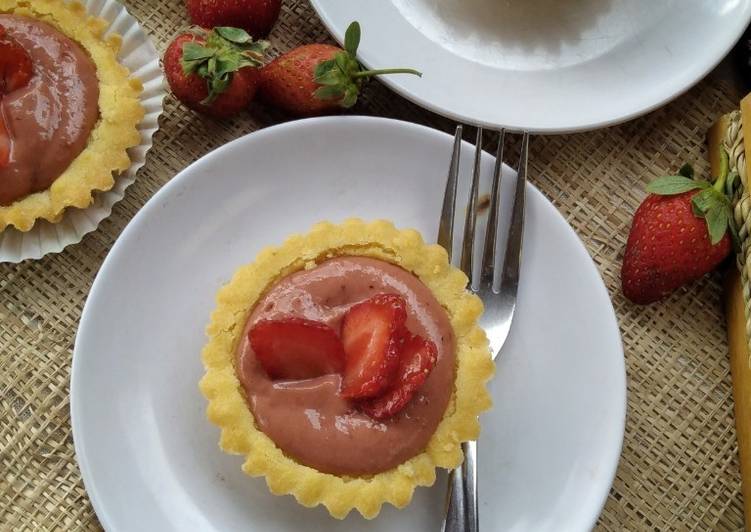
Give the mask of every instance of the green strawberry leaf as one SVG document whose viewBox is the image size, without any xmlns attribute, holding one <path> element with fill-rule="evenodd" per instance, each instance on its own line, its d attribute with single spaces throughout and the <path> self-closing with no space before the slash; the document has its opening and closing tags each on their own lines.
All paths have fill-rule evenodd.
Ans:
<svg viewBox="0 0 751 532">
<path fill-rule="evenodd" d="M 341 101 L 341 105 L 345 108 L 349 108 L 353 106 L 356 102 L 358 97 L 358 88 L 354 85 L 350 85 L 345 91 L 344 95 Z"/>
<path fill-rule="evenodd" d="M 731 202 L 725 194 L 712 187 L 703 190 L 694 195 L 691 202 L 693 214 L 700 218 L 704 218 L 707 226 L 710 242 L 714 245 L 718 243 L 730 228 L 731 235 L 734 229 L 732 218 L 732 210 Z"/>
<path fill-rule="evenodd" d="M 344 48 L 351 58 L 356 58 L 357 50 L 358 49 L 361 37 L 361 29 L 358 21 L 353 21 L 348 27 L 345 33 Z"/>
<path fill-rule="evenodd" d="M 241 57 L 235 54 L 221 53 L 213 58 L 214 62 L 214 70 L 213 74 L 218 77 L 222 77 L 238 70 L 241 61 Z"/>
<path fill-rule="evenodd" d="M 194 73 L 206 80 L 209 95 L 201 102 L 208 105 L 215 100 L 221 93 L 225 92 L 232 80 L 234 72 L 246 67 L 262 67 L 263 52 L 269 47 L 268 41 L 253 41 L 251 36 L 244 30 L 237 28 L 219 26 L 208 32 L 198 29 L 194 32 L 205 42 L 201 43 L 195 41 L 183 43 L 181 63 L 185 75 Z"/>
<path fill-rule="evenodd" d="M 183 71 L 187 74 L 194 72 L 198 69 L 200 65 L 214 55 L 216 51 L 208 48 L 196 42 L 187 42 L 183 44 L 183 55 L 181 60 Z"/>
<path fill-rule="evenodd" d="M 697 189 L 705 189 L 711 186 L 707 181 L 697 181 L 681 175 L 675 175 L 673 176 L 664 176 L 657 179 L 648 184 L 646 188 L 647 192 L 659 195 L 673 195 Z"/>
<path fill-rule="evenodd" d="M 727 231 L 728 225 L 728 214 L 726 209 L 722 207 L 716 207 L 710 209 L 706 214 L 705 218 L 709 233 L 711 245 L 716 245 L 723 237 Z"/>
<path fill-rule="evenodd" d="M 317 64 L 314 70 L 314 79 L 318 82 L 319 78 L 327 74 L 336 67 L 336 62 L 332 59 L 324 61 Z"/>
<path fill-rule="evenodd" d="M 331 68 L 323 72 L 315 77 L 315 81 L 319 84 L 326 86 L 341 86 L 346 84 L 347 78 L 334 64 Z"/>
<path fill-rule="evenodd" d="M 334 61 L 336 65 L 343 73 L 347 73 L 351 66 L 353 60 L 351 56 L 344 52 L 338 52 L 334 57 Z"/>
<path fill-rule="evenodd" d="M 225 91 L 231 81 L 231 74 L 226 74 L 221 77 L 212 77 L 208 82 L 209 94 L 201 103 L 205 105 L 211 104 L 219 95 Z"/>
<path fill-rule="evenodd" d="M 236 44 L 242 44 L 251 43 L 253 40 L 251 36 L 244 30 L 240 28 L 221 26 L 213 28 L 215 32 L 224 39 Z"/>
<path fill-rule="evenodd" d="M 336 86 L 322 86 L 317 89 L 314 93 L 316 97 L 322 100 L 332 100 L 341 99 L 344 95 L 344 91 L 340 87 Z"/>
<path fill-rule="evenodd" d="M 706 188 L 692 197 L 692 204 L 694 208 L 694 212 L 703 217 L 711 208 L 719 206 L 715 190 L 711 188 Z"/>
<path fill-rule="evenodd" d="M 694 170 L 691 164 L 687 163 L 686 163 L 678 170 L 678 175 L 691 179 L 695 178 L 694 177 Z"/>
</svg>

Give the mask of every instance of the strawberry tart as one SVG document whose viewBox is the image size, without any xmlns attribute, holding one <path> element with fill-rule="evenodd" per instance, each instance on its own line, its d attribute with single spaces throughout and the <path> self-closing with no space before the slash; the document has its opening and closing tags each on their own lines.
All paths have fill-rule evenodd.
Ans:
<svg viewBox="0 0 751 532">
<path fill-rule="evenodd" d="M 479 299 L 466 290 L 467 276 L 448 264 L 446 252 L 438 245 L 426 245 L 415 230 L 399 231 L 389 222 L 349 220 L 340 225 L 320 223 L 307 235 L 290 237 L 281 247 L 263 250 L 254 263 L 241 268 L 219 294 L 208 330 L 209 340 L 202 354 L 206 373 L 199 386 L 209 402 L 208 418 L 222 428 L 220 446 L 227 452 L 245 455 L 244 471 L 253 476 L 264 476 L 273 494 L 292 494 L 304 506 L 324 505 L 333 517 L 342 518 L 355 508 L 366 518 L 375 517 L 385 502 L 404 508 L 417 486 L 433 485 L 436 467 L 454 468 L 462 461 L 461 443 L 479 436 L 478 414 L 491 406 L 485 385 L 494 372 L 485 333 L 476 324 L 483 307 Z"/>
<path fill-rule="evenodd" d="M 82 4 L 60 0 L 0 0 L 0 232 L 9 225 L 26 232 L 40 219 L 56 222 L 67 207 L 87 207 L 92 201 L 94 191 L 110 190 L 114 183 L 113 174 L 131 166 L 127 149 L 138 144 L 140 137 L 137 127 L 144 113 L 138 99 L 142 89 L 141 85 L 117 59 L 121 38 L 116 35 L 104 35 L 107 22 L 88 16 Z"/>
</svg>

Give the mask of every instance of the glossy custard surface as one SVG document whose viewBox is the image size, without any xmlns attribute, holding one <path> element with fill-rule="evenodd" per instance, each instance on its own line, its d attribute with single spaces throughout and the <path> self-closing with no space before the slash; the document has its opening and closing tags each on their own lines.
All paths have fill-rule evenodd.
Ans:
<svg viewBox="0 0 751 532">
<path fill-rule="evenodd" d="M 0 27 L 29 53 L 33 64 L 34 72 L 29 84 L 0 98 L 0 116 L 9 132 L 11 140 L 10 162 L 0 169 L 0 205 L 8 205 L 33 193 L 48 189 L 86 147 L 90 135 L 98 119 L 99 90 L 96 67 L 92 60 L 78 44 L 51 26 L 39 20 L 16 15 L 0 14 Z"/>
<path fill-rule="evenodd" d="M 237 353 L 238 374 L 258 428 L 270 437 L 281 450 L 301 463 L 323 472 L 341 475 L 362 476 L 389 470 L 423 451 L 443 417 L 453 389 L 455 377 L 455 340 L 447 314 L 429 290 L 416 276 L 390 263 L 365 257 L 339 257 L 323 262 L 313 269 L 296 272 L 279 281 L 261 298 L 248 319 Z M 325 322 L 338 331 L 344 314 L 351 306 L 379 293 L 394 293 L 403 296 L 407 302 L 407 326 L 412 332 L 434 341 L 438 350 L 438 360 L 428 379 L 405 409 L 389 419 L 379 422 L 358 411 L 353 404 L 338 395 L 341 379 L 337 374 L 301 381 L 271 381 L 256 359 L 247 337 L 248 331 L 260 320 L 294 316 Z"/>
</svg>

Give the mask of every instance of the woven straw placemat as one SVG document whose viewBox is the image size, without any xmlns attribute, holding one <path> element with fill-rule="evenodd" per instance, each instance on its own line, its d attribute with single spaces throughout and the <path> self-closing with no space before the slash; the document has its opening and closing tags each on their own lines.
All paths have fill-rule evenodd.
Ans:
<svg viewBox="0 0 751 532">
<path fill-rule="evenodd" d="M 729 85 L 710 77 L 669 106 L 628 124 L 596 132 L 532 139 L 530 156 L 531 179 L 560 210 L 583 239 L 609 289 L 621 326 L 628 370 L 628 416 L 623 452 L 616 478 L 597 528 L 603 530 L 734 530 L 744 527 L 726 338 L 718 275 L 710 276 L 655 306 L 637 307 L 625 300 L 619 289 L 619 268 L 632 214 L 644 195 L 644 183 L 691 160 L 699 172 L 707 172 L 705 132 L 718 116 L 735 108 L 739 99 Z M 62 253 L 19 265 L 0 264 L 0 530 L 69 530 L 100 528 L 84 489 L 74 455 L 69 414 L 69 378 L 74 337 L 85 298 L 104 257 L 127 222 L 156 190 L 192 161 L 239 135 L 285 120 L 284 116 L 258 106 L 247 117 L 222 123 L 200 118 L 169 100 L 154 147 L 136 182 L 99 229 Z M 306 0 L 285 0 L 281 17 L 270 38 L 277 52 L 299 44 L 330 39 Z M 454 124 L 411 104 L 373 82 L 355 112 L 410 120 L 453 133 Z M 172 35 L 187 21 L 182 1 L 131 0 L 126 5 L 163 50 Z"/>
</svg>

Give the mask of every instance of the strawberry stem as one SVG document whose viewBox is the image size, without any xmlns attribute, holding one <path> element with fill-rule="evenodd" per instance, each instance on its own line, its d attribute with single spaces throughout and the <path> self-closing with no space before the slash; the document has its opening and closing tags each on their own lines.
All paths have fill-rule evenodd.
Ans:
<svg viewBox="0 0 751 532">
<path fill-rule="evenodd" d="M 406 68 L 393 68 L 391 69 L 367 70 L 356 72 L 352 74 L 352 78 L 359 78 L 375 76 L 379 75 L 392 74 L 412 74 L 417 76 L 422 77 L 422 73 L 414 69 Z"/>
<path fill-rule="evenodd" d="M 720 170 L 719 175 L 713 186 L 713 188 L 719 192 L 724 194 L 725 184 L 727 177 L 729 173 L 729 156 L 727 152 L 722 148 L 720 155 Z"/>
</svg>

